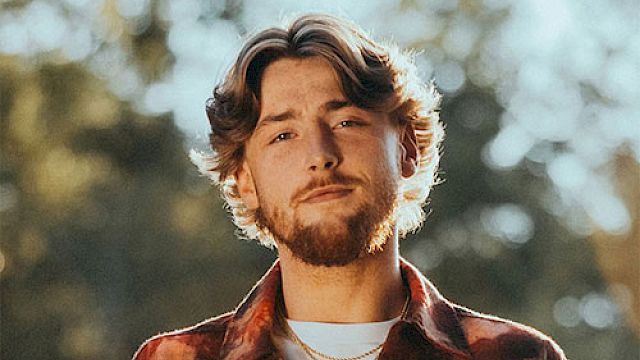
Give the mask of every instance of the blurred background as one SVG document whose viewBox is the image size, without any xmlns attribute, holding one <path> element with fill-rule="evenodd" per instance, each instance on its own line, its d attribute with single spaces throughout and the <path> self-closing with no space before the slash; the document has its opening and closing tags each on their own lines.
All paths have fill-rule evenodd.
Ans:
<svg viewBox="0 0 640 360">
<path fill-rule="evenodd" d="M 218 192 L 188 161 L 188 149 L 206 150 L 208 129 L 204 103 L 234 57 L 244 35 L 304 11 L 325 11 L 350 18 L 375 36 L 417 51 L 416 61 L 425 80 L 433 78 L 444 95 L 442 118 L 448 129 L 440 175 L 446 181 L 434 189 L 428 209 L 429 216 L 421 232 L 402 241 L 402 254 L 417 265 L 451 301 L 537 327 L 557 340 L 572 360 L 635 359 L 640 358 L 640 25 L 640 3 L 635 0 L 416 0 L 328 1 L 190 0 L 0 0 L 0 322 L 2 359 L 128 359 L 144 339 L 159 332 L 189 325 L 233 308 L 275 258 L 274 253 L 255 244 L 237 239 Z"/>
</svg>

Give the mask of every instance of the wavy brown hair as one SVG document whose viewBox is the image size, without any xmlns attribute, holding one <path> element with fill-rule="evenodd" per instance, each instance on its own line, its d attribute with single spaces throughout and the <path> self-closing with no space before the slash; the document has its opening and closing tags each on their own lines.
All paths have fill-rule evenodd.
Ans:
<svg viewBox="0 0 640 360">
<path fill-rule="evenodd" d="M 204 154 L 192 151 L 192 161 L 220 187 L 230 209 L 235 223 L 246 237 L 258 239 L 262 244 L 271 247 L 276 243 L 270 233 L 256 225 L 255 211 L 249 210 L 243 203 L 236 184 L 236 173 L 243 161 L 246 142 L 253 133 L 260 113 L 259 93 L 261 76 L 266 67 L 277 59 L 287 57 L 292 58 L 321 57 L 331 65 L 338 75 L 341 88 L 348 100 L 357 106 L 368 110 L 385 112 L 400 124 L 411 124 L 415 132 L 418 148 L 416 173 L 409 178 L 403 178 L 399 183 L 397 204 L 392 216 L 401 237 L 419 228 L 425 218 L 423 208 L 431 188 L 437 182 L 436 171 L 440 156 L 439 146 L 444 134 L 437 110 L 441 97 L 432 84 L 425 84 L 420 80 L 410 53 L 400 51 L 394 46 L 375 42 L 354 24 L 326 14 L 309 14 L 294 19 L 288 26 L 270 28 L 257 33 L 247 39 L 237 58 L 206 104 L 206 111 L 211 127 L 210 142 L 212 154 Z"/>
</svg>

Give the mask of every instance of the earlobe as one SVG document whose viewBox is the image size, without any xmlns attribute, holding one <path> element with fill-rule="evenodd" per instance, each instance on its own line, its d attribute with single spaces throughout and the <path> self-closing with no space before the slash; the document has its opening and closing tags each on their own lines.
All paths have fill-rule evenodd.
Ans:
<svg viewBox="0 0 640 360">
<path fill-rule="evenodd" d="M 417 159 L 418 147 L 415 132 L 413 126 L 409 123 L 408 123 L 402 127 L 400 135 L 401 157 L 401 170 L 403 178 L 409 178 L 415 174 L 417 167 Z"/>
<path fill-rule="evenodd" d="M 257 196 L 255 185 L 251 172 L 247 163 L 243 161 L 243 163 L 239 170 L 235 174 L 237 186 L 239 194 L 243 201 L 246 207 L 250 210 L 256 210 L 259 206 L 259 202 Z"/>
</svg>

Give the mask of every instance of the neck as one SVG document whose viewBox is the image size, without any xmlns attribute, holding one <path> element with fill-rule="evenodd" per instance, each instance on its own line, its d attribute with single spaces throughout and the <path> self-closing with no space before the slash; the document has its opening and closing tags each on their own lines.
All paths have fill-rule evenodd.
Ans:
<svg viewBox="0 0 640 360">
<path fill-rule="evenodd" d="M 386 245 L 384 251 L 368 254 L 344 266 L 329 267 L 309 265 L 296 258 L 284 246 L 279 251 L 283 294 L 287 317 L 291 320 L 342 323 L 355 323 L 385 321 L 399 316 L 407 295 L 403 283 L 400 270 L 397 237 L 393 236 Z"/>
</svg>

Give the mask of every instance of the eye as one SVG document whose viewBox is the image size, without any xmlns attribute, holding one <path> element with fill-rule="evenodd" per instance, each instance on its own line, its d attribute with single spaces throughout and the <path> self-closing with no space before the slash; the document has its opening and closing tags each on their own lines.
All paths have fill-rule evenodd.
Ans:
<svg viewBox="0 0 640 360">
<path fill-rule="evenodd" d="M 283 141 L 292 139 L 294 135 L 290 132 L 283 132 L 276 135 L 276 137 L 270 142 L 273 143 L 281 142 Z"/>
<path fill-rule="evenodd" d="M 351 127 L 359 125 L 359 124 L 357 121 L 349 119 L 350 120 L 343 120 L 339 122 L 336 126 L 338 128 L 342 128 Z"/>
</svg>

